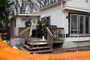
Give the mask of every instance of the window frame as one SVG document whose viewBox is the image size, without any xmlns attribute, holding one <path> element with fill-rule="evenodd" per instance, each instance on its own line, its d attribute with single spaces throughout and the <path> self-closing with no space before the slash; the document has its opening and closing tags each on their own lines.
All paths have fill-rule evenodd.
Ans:
<svg viewBox="0 0 90 60">
<path fill-rule="evenodd" d="M 78 21 L 78 14 L 70 14 L 70 36 L 71 34 L 72 36 L 71 29 L 72 31 L 71 26 L 71 15 L 77 15 L 77 23 Z M 77 33 L 76 34 L 72 34 L 74 35 L 77 35 L 78 33 L 78 23 L 77 25 L 77 30 L 76 28 Z"/>
<path fill-rule="evenodd" d="M 85 25 L 86 23 L 85 22 L 85 17 L 87 16 L 83 15 L 79 15 L 79 17 L 78 22 L 79 20 L 78 25 L 78 34 L 85 34 L 85 27 L 86 29 Z M 80 20 L 80 16 L 83 16 L 83 33 L 80 33 L 80 29 L 79 31 L 80 27 L 79 28 L 80 24 L 80 22 L 79 24 Z"/>
<path fill-rule="evenodd" d="M 89 15 L 80 14 L 73 13 L 69 14 L 70 19 L 69 17 L 69 26 L 70 24 L 69 29 L 69 33 L 71 37 L 76 36 L 90 36 L 90 33 L 86 33 L 86 16 L 88 16 L 90 21 L 90 17 Z M 77 15 L 77 33 L 75 34 L 71 33 L 71 15 Z M 80 27 L 79 28 L 80 22 L 79 24 L 80 20 L 80 16 L 84 16 L 83 19 L 84 19 L 83 22 L 84 26 L 83 27 L 83 34 L 81 33 L 80 35 L 79 31 Z M 90 25 L 90 22 L 89 23 Z M 89 27 L 90 27 L 90 26 L 89 25 Z"/>
</svg>

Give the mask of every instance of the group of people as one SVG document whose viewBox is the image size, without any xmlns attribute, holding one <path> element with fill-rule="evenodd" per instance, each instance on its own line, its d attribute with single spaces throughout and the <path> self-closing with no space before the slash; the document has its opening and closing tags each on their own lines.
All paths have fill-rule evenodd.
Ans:
<svg viewBox="0 0 90 60">
<path fill-rule="evenodd" d="M 43 20 L 39 21 L 41 20 L 38 20 L 37 25 L 37 34 L 38 36 L 37 37 L 41 38 L 43 35 L 46 39 L 46 28 L 49 24 L 49 22 L 47 18 L 45 17 L 44 16 Z"/>
<path fill-rule="evenodd" d="M 34 30 L 35 31 L 34 34 L 35 32 L 34 36 L 38 38 L 42 38 L 43 35 L 46 39 L 46 28 L 49 24 L 49 22 L 47 18 L 45 16 L 42 20 L 38 19 L 37 26 L 36 27 L 36 31 Z M 32 25 L 31 20 L 29 20 L 25 22 L 25 26 L 28 27 L 30 27 Z M 33 37 L 33 29 L 32 31 L 32 35 Z"/>
</svg>

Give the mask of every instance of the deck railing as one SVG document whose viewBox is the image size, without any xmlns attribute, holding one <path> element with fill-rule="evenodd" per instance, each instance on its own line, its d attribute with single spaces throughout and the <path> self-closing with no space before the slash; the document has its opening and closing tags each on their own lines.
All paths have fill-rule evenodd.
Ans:
<svg viewBox="0 0 90 60">
<path fill-rule="evenodd" d="M 53 50 L 53 36 L 49 28 L 47 27 L 46 26 L 47 34 L 47 42 L 49 45 L 51 50 Z"/>
<path fill-rule="evenodd" d="M 51 27 L 46 27 L 47 33 L 47 42 L 50 46 L 52 50 L 53 48 L 53 43 L 63 43 L 65 37 L 63 36 L 65 35 L 64 32 L 64 28 Z"/>
<path fill-rule="evenodd" d="M 50 30 L 53 36 L 54 41 L 59 41 L 64 40 L 65 36 L 64 32 L 64 28 L 51 27 L 49 27 Z"/>
<path fill-rule="evenodd" d="M 30 31 L 30 27 L 20 27 L 18 31 L 18 36 L 21 38 L 25 38 L 26 41 L 29 41 L 29 37 L 30 39 L 29 35 Z"/>
<path fill-rule="evenodd" d="M 49 42 L 58 43 L 63 43 L 65 38 L 64 28 L 51 27 L 49 27 L 47 28 L 51 31 L 49 32 L 52 33 L 52 38 L 54 40 Z M 49 36 L 46 37 L 51 39 L 50 36 L 50 33 Z M 47 34 L 48 34 L 48 33 L 47 32 Z"/>
</svg>

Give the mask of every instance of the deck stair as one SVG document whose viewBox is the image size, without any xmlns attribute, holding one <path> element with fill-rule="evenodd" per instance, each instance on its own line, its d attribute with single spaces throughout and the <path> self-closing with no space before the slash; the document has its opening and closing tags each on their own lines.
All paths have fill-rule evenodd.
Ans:
<svg viewBox="0 0 90 60">
<path fill-rule="evenodd" d="M 51 53 L 52 51 L 50 48 L 49 44 L 46 43 L 48 42 L 44 39 L 45 40 L 38 38 L 31 38 L 31 40 L 21 47 L 19 48 L 26 51 L 29 51 L 35 53 Z"/>
</svg>

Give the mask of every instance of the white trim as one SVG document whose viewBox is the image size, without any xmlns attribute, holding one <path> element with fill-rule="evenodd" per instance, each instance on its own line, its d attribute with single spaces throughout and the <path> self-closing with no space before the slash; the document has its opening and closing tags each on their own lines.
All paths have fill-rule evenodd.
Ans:
<svg viewBox="0 0 90 60">
<path fill-rule="evenodd" d="M 72 34 L 71 31 L 71 15 L 77 15 L 77 23 L 78 21 L 78 14 L 70 14 L 70 34 Z M 77 30 L 77 33 L 75 34 L 78 34 L 78 23 L 77 25 L 77 29 L 75 29 L 75 32 Z"/>
<path fill-rule="evenodd" d="M 65 6 L 64 9 L 65 10 L 71 10 L 84 12 L 89 12 L 89 10 L 84 8 L 73 7 L 69 6 Z"/>
<path fill-rule="evenodd" d="M 20 16 L 40 16 L 40 14 L 17 14 Z"/>
<path fill-rule="evenodd" d="M 83 15 L 79 14 L 81 15 L 77 14 L 70 14 L 70 36 L 89 36 L 90 34 L 88 33 L 86 33 L 86 17 L 89 17 L 87 15 Z M 77 31 L 77 33 L 71 33 L 72 29 L 71 31 L 71 25 L 72 21 L 71 23 L 71 17 L 72 15 L 76 15 L 77 17 L 77 29 L 73 29 L 73 31 Z M 83 16 L 83 33 L 80 33 L 80 16 Z M 90 24 L 90 23 L 89 22 L 89 24 Z"/>
</svg>

